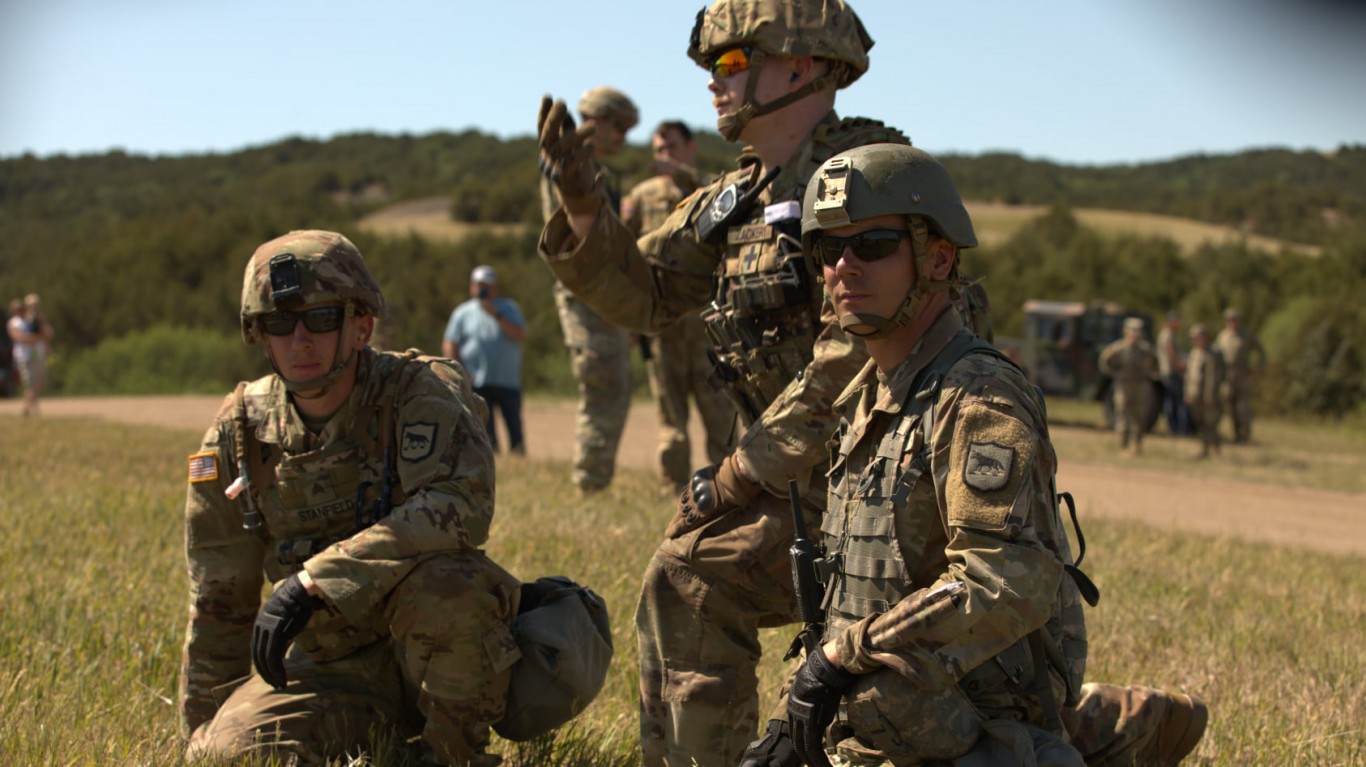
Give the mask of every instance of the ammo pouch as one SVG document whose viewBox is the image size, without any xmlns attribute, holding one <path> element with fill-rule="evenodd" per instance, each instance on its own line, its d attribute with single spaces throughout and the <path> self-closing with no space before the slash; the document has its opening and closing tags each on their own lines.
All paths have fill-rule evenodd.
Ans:
<svg viewBox="0 0 1366 767">
<path fill-rule="evenodd" d="M 613 653 L 608 612 L 604 601 L 596 593 L 564 576 L 551 576 L 522 584 L 519 611 L 511 629 L 523 657 L 512 668 L 504 717 L 492 726 L 498 735 L 510 741 L 528 741 L 566 723 L 590 704 L 602 687 Z"/>
</svg>

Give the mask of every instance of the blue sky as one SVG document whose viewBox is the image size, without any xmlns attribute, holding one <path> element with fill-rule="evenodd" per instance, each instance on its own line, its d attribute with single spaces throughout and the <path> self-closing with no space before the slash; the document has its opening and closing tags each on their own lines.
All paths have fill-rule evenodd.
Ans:
<svg viewBox="0 0 1366 767">
<path fill-rule="evenodd" d="M 643 144 L 653 122 L 676 117 L 698 127 L 715 128 L 704 73 L 685 56 L 688 33 L 702 0 L 503 0 L 499 2 L 372 0 L 5 0 L 0 3 L 0 156 L 98 153 L 113 148 L 148 154 L 230 151 L 294 135 L 317 138 L 362 131 L 396 134 L 475 128 L 504 137 L 530 134 L 542 92 L 574 100 L 589 87 L 608 83 L 629 92 L 641 108 L 643 125 L 628 138 Z M 1349 0 L 966 0 L 932 3 L 915 0 L 850 0 L 874 38 L 870 72 L 839 96 L 839 112 L 878 118 L 900 128 L 931 153 L 1009 151 L 1070 164 L 1129 163 L 1271 146 L 1330 151 L 1343 143 L 1366 145 L 1366 10 Z"/>
</svg>

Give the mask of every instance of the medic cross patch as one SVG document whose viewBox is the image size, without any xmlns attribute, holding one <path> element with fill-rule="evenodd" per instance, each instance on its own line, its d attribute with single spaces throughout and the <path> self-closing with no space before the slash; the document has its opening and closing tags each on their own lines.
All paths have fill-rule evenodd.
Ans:
<svg viewBox="0 0 1366 767">
<path fill-rule="evenodd" d="M 400 455 L 405 461 L 414 462 L 420 461 L 430 456 L 435 448 L 437 432 L 437 424 L 426 422 L 417 422 L 404 425 L 401 437 Z"/>
<path fill-rule="evenodd" d="M 963 473 L 963 480 L 966 485 L 981 491 L 990 491 L 999 489 L 1005 486 L 1009 480 L 1011 468 L 1015 455 L 1013 448 L 992 443 L 970 442 Z"/>
</svg>

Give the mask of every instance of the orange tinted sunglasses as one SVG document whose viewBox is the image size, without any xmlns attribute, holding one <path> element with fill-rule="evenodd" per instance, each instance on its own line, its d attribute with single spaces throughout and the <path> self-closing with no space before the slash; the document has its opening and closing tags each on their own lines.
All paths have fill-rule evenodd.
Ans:
<svg viewBox="0 0 1366 767">
<path fill-rule="evenodd" d="M 750 45 L 730 49 L 720 54 L 711 61 L 711 74 L 716 78 L 724 78 L 748 70 L 751 66 L 751 57 L 753 49 Z"/>
</svg>

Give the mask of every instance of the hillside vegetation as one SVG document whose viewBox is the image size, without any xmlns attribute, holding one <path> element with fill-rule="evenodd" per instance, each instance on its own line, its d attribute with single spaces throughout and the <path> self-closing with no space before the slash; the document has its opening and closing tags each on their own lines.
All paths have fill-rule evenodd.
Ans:
<svg viewBox="0 0 1366 767">
<path fill-rule="evenodd" d="M 381 329 L 389 346 L 436 349 L 450 308 L 465 298 L 468 271 L 479 262 L 498 266 L 506 294 L 520 301 L 528 319 L 527 387 L 534 391 L 569 391 L 568 365 L 550 295 L 550 274 L 534 255 L 539 218 L 534 142 L 469 132 L 415 136 L 347 135 L 324 141 L 290 139 L 233 153 L 158 158 L 115 152 L 92 156 L 0 159 L 0 299 L 40 291 L 58 335 L 52 387 L 59 392 L 219 390 L 264 368 L 258 355 L 233 345 L 243 263 L 256 245 L 293 228 L 328 228 L 348 233 L 366 254 L 394 309 Z M 1239 305 L 1249 327 L 1262 333 L 1274 360 L 1262 393 L 1266 407 L 1335 417 L 1362 410 L 1366 364 L 1366 147 L 1346 146 L 1331 154 L 1269 149 L 1224 156 L 1193 156 L 1137 166 L 1072 167 L 1003 154 L 943 157 L 980 219 L 982 246 L 965 257 L 966 272 L 983 279 L 992 299 L 998 333 L 1018 333 L 1020 304 L 1027 298 L 1117 301 L 1155 316 L 1177 308 L 1191 321 L 1215 322 L 1224 305 Z M 631 146 L 611 163 L 626 186 L 643 177 L 650 161 L 645 146 Z M 716 171 L 730 166 L 736 150 L 713 134 L 702 134 L 701 166 Z M 411 232 L 404 215 L 440 216 L 443 205 L 449 220 Z M 1146 227 L 1120 227 L 1096 212 L 1126 212 Z M 213 373 L 187 377 L 185 369 Z"/>
</svg>

